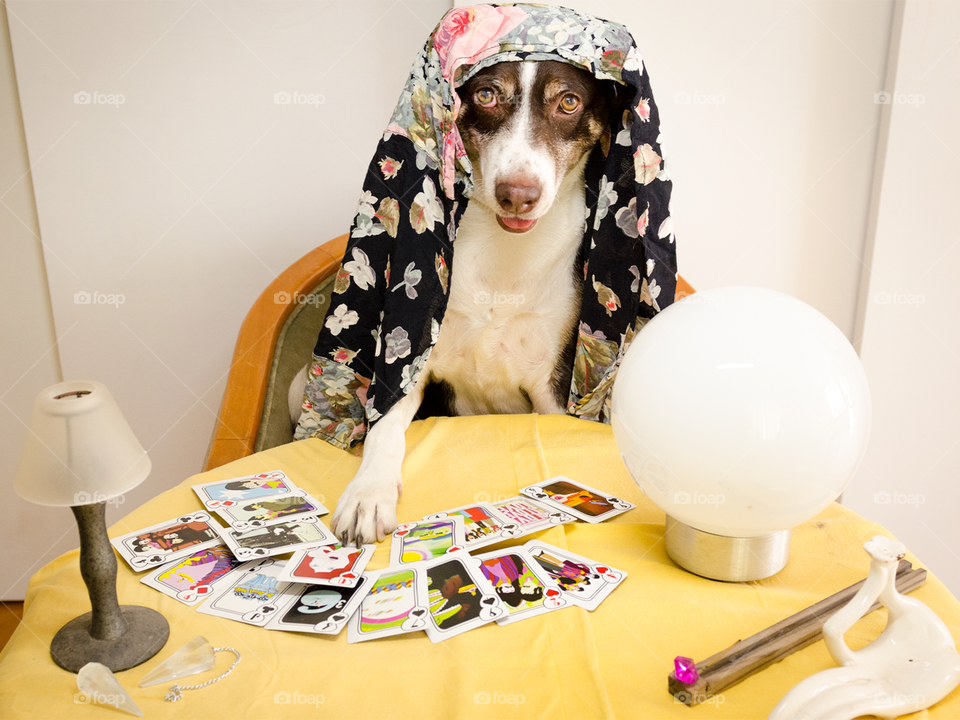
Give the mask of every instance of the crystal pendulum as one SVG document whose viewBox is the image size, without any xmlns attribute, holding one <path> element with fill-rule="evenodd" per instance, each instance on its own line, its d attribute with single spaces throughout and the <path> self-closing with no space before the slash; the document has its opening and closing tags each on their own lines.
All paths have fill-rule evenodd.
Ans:
<svg viewBox="0 0 960 720">
<path fill-rule="evenodd" d="M 229 647 L 214 648 L 202 635 L 197 637 L 172 655 L 146 675 L 140 683 L 141 688 L 177 679 L 211 670 L 215 664 L 215 653 L 220 652 L 231 652 L 236 656 L 236 660 L 223 674 L 198 685 L 189 686 L 173 685 L 165 696 L 165 701 L 176 702 L 182 698 L 182 691 L 202 688 L 217 682 L 231 673 L 241 659 L 239 652 Z"/>
<path fill-rule="evenodd" d="M 139 717 L 144 716 L 142 712 L 111 671 L 103 664 L 92 662 L 82 666 L 77 675 L 77 686 L 81 693 L 86 696 L 86 702 L 111 706 Z"/>
<path fill-rule="evenodd" d="M 146 675 L 140 682 L 140 687 L 146 687 L 211 670 L 215 663 L 214 647 L 202 636 L 197 637 L 168 658 Z"/>
</svg>

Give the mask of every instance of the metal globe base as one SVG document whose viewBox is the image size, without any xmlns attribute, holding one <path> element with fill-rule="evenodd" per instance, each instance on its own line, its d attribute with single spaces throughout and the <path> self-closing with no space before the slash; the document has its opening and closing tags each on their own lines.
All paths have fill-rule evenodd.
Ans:
<svg viewBox="0 0 960 720">
<path fill-rule="evenodd" d="M 665 541 L 667 553 L 673 561 L 690 572 L 710 579 L 733 582 L 743 582 L 762 579 L 774 575 L 785 566 L 789 558 L 791 529 L 757 537 L 734 537 L 718 535 L 699 530 L 667 515 Z"/>
</svg>

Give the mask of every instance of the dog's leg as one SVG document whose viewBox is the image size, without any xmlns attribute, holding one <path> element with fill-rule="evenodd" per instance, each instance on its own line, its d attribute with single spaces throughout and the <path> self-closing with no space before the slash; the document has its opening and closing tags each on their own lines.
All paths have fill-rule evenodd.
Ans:
<svg viewBox="0 0 960 720">
<path fill-rule="evenodd" d="M 540 414 L 564 414 L 566 409 L 558 400 L 552 384 L 547 383 L 536 387 L 531 390 L 527 391 L 532 405 L 533 412 Z"/>
<path fill-rule="evenodd" d="M 416 387 L 405 397 L 396 403 L 369 431 L 364 442 L 363 457 L 359 471 L 340 497 L 332 521 L 332 528 L 343 545 L 358 546 L 364 543 L 380 542 L 397 527 L 396 509 L 397 501 L 402 489 L 401 467 L 405 452 L 405 432 L 420 405 L 428 372 L 424 370 Z"/>
</svg>

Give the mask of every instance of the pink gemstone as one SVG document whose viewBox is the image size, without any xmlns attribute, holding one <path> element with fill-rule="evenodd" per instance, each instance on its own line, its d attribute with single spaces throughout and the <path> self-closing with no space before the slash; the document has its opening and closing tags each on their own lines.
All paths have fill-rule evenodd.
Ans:
<svg viewBox="0 0 960 720">
<path fill-rule="evenodd" d="M 692 659 L 681 656 L 677 656 L 674 661 L 675 667 L 675 676 L 681 683 L 689 685 L 695 684 L 699 678 L 699 674 L 696 668 L 695 663 Z"/>
</svg>

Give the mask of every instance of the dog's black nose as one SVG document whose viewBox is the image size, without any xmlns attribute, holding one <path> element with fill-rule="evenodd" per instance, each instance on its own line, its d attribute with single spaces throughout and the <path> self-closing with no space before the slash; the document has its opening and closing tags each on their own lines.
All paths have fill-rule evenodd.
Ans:
<svg viewBox="0 0 960 720">
<path fill-rule="evenodd" d="M 498 182 L 495 189 L 496 198 L 500 206 L 504 211 L 518 214 L 527 212 L 533 209 L 541 195 L 540 187 L 536 184 L 520 182 Z"/>
</svg>

